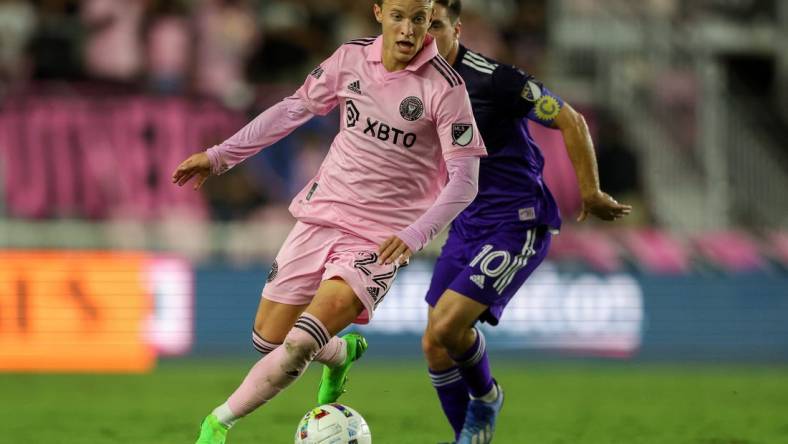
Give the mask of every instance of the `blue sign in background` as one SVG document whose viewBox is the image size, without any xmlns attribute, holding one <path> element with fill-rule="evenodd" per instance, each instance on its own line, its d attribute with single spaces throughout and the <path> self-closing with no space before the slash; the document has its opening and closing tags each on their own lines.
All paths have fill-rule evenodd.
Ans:
<svg viewBox="0 0 788 444">
<path fill-rule="evenodd" d="M 490 349 L 522 356 L 604 356 L 645 360 L 788 361 L 788 276 L 783 274 L 658 276 L 631 274 L 602 276 L 591 273 L 559 272 L 552 264 L 544 264 L 517 296 L 499 327 L 486 328 Z M 195 340 L 192 355 L 254 355 L 250 340 L 252 324 L 268 269 L 260 266 L 242 268 L 223 265 L 198 267 L 195 274 Z M 426 306 L 421 299 L 428 283 L 431 262 L 418 261 L 402 272 L 370 326 L 360 328 L 375 346 L 370 348 L 370 356 L 420 356 L 419 335 L 426 318 Z"/>
<path fill-rule="evenodd" d="M 643 344 L 638 355 L 642 357 L 681 359 L 788 361 L 788 277 L 781 275 L 765 275 L 750 275 L 659 277 L 647 276 L 639 277 L 645 298 L 645 320 L 643 332 Z"/>
</svg>

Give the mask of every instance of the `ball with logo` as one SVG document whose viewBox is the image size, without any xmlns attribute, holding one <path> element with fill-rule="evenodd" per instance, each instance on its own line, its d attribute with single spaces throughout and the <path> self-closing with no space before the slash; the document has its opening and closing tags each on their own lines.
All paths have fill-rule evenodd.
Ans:
<svg viewBox="0 0 788 444">
<path fill-rule="evenodd" d="M 371 444 L 372 440 L 369 427 L 363 417 L 355 410 L 342 404 L 335 403 L 322 405 L 311 410 L 304 415 L 297 428 L 295 435 L 295 444 L 320 444 L 324 443 L 341 444 Z"/>
</svg>

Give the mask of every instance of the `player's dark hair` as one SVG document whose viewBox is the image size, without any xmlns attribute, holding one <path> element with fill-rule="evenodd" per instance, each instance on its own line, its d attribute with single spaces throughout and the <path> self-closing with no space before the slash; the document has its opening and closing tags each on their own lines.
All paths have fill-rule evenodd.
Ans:
<svg viewBox="0 0 788 444">
<path fill-rule="evenodd" d="M 453 26 L 461 16 L 462 7 L 461 0 L 434 0 L 434 3 L 439 4 L 443 6 L 447 9 L 448 15 Z"/>
</svg>

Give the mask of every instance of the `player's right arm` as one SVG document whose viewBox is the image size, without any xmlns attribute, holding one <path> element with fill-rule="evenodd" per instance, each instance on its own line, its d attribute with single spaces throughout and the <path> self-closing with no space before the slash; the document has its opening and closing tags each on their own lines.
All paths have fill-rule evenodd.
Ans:
<svg viewBox="0 0 788 444">
<path fill-rule="evenodd" d="M 224 142 L 187 158 L 177 167 L 172 176 L 172 182 L 182 186 L 193 177 L 197 177 L 194 188 L 198 189 L 210 175 L 220 175 L 239 163 L 278 141 L 309 120 L 315 115 L 325 115 L 337 105 L 336 82 L 341 48 L 308 75 L 303 85 L 291 96 L 284 99 L 266 110 Z"/>
</svg>

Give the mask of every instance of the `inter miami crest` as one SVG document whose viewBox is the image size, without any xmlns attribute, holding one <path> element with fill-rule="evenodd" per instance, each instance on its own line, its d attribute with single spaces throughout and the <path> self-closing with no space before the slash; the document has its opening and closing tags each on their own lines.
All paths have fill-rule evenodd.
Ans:
<svg viewBox="0 0 788 444">
<path fill-rule="evenodd" d="M 400 113 L 403 118 L 408 121 L 414 121 L 418 119 L 423 115 L 424 107 L 422 101 L 417 97 L 413 96 L 409 96 L 402 101 L 399 108 Z"/>
<path fill-rule="evenodd" d="M 276 260 L 274 260 L 273 265 L 272 263 L 271 269 L 267 278 L 266 282 L 269 283 L 273 281 L 276 277 L 278 273 L 278 264 Z"/>
<path fill-rule="evenodd" d="M 466 146 L 472 141 L 473 137 L 473 124 L 456 123 L 452 125 L 452 134 L 453 144 L 461 146 Z"/>
</svg>

